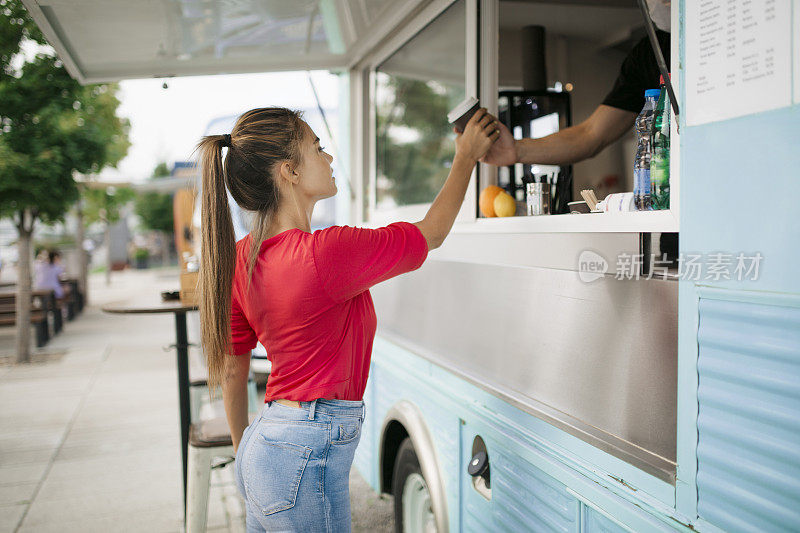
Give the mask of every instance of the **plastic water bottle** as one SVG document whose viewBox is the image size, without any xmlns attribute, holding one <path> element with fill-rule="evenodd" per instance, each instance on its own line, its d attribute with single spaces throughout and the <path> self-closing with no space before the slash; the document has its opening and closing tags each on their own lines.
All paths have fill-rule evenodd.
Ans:
<svg viewBox="0 0 800 533">
<path fill-rule="evenodd" d="M 669 175 L 670 171 L 670 104 L 668 92 L 664 88 L 662 76 L 662 89 L 654 113 L 651 140 L 651 148 L 652 154 L 650 168 L 651 193 L 652 207 L 657 210 L 669 209 L 670 193 Z"/>
<path fill-rule="evenodd" d="M 651 148 L 651 135 L 654 111 L 660 94 L 660 89 L 650 89 L 645 92 L 645 105 L 636 119 L 635 124 L 637 136 L 637 147 L 634 165 L 634 202 L 637 210 L 647 210 L 652 209 L 651 203 L 650 178 Z"/>
</svg>

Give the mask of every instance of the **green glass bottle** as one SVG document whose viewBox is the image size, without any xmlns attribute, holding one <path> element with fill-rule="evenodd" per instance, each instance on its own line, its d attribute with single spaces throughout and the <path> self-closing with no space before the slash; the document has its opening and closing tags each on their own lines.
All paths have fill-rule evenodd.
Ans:
<svg viewBox="0 0 800 533">
<path fill-rule="evenodd" d="M 651 138 L 651 161 L 650 165 L 651 199 L 652 208 L 656 210 L 670 209 L 670 186 L 669 182 L 670 148 L 670 105 L 668 93 L 665 89 L 662 76 L 661 81 L 661 93 L 654 112 L 653 127 Z"/>
</svg>

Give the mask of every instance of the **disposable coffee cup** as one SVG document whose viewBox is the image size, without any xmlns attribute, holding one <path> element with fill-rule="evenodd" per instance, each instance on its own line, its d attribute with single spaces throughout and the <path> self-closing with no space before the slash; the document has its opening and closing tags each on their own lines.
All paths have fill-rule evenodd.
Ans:
<svg viewBox="0 0 800 533">
<path fill-rule="evenodd" d="M 448 113 L 447 117 L 450 124 L 456 127 L 458 131 L 463 132 L 469 120 L 480 107 L 478 99 L 474 97 L 468 97 Z"/>
</svg>

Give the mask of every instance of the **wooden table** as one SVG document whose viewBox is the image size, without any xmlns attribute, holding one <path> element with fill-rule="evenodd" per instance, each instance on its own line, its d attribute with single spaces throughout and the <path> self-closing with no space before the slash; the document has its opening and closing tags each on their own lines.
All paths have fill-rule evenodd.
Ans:
<svg viewBox="0 0 800 533">
<path fill-rule="evenodd" d="M 187 480 L 187 459 L 190 421 L 189 371 L 188 352 L 189 343 L 187 331 L 186 312 L 199 309 L 197 305 L 184 303 L 179 300 L 161 301 L 159 295 L 153 295 L 150 299 L 146 298 L 105 305 L 102 310 L 108 313 L 131 314 L 145 314 L 174 313 L 175 320 L 177 364 L 181 435 L 181 450 L 183 473 L 184 519 L 186 510 Z"/>
</svg>

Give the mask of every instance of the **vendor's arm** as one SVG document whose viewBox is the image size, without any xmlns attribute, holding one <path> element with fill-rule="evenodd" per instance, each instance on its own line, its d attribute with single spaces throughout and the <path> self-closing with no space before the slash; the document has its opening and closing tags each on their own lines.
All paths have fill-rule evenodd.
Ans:
<svg viewBox="0 0 800 533">
<path fill-rule="evenodd" d="M 558 165 L 574 163 L 592 157 L 630 130 L 636 118 L 636 113 L 601 104 L 589 118 L 577 125 L 542 138 L 514 140 L 510 132 L 504 125 L 500 125 L 500 138 L 480 161 L 497 166 L 508 166 L 516 163 Z"/>
<path fill-rule="evenodd" d="M 514 140 L 506 126 L 501 126 L 501 137 L 480 161 L 499 166 L 507 166 L 515 163 L 560 165 L 573 163 L 592 157 L 632 128 L 636 117 L 644 104 L 644 90 L 659 87 L 659 69 L 649 39 L 645 36 L 631 51 L 621 65 L 619 74 L 610 92 L 589 118 L 577 125 L 543 138 Z M 670 34 L 663 31 L 656 31 L 659 46 L 668 63 L 670 55 Z"/>
</svg>

